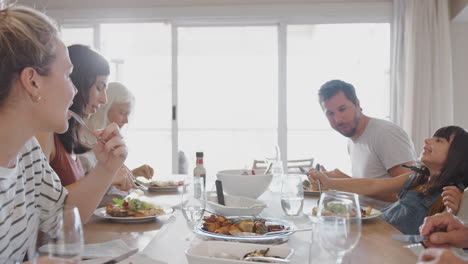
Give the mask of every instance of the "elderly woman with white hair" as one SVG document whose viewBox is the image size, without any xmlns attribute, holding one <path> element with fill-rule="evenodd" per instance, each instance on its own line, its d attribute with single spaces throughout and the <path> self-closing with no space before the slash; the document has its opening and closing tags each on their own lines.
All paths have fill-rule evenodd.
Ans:
<svg viewBox="0 0 468 264">
<path fill-rule="evenodd" d="M 122 84 L 117 82 L 112 82 L 108 84 L 107 93 L 107 103 L 98 109 L 96 113 L 86 120 L 87 125 L 93 130 L 100 129 L 107 126 L 108 124 L 115 123 L 121 129 L 126 123 L 127 125 L 129 116 L 133 109 L 135 104 L 135 98 L 129 89 Z M 111 186 L 99 205 L 102 206 L 106 206 L 114 198 L 121 198 L 127 196 L 128 192 L 117 189 L 115 186 Z M 93 152 L 88 152 L 79 156 L 86 175 L 96 164 L 96 158 Z M 148 165 L 143 165 L 132 170 L 132 173 L 136 176 L 143 176 L 147 178 L 152 178 L 154 172 L 153 168 Z M 82 133 L 83 136 L 81 141 L 88 144 L 93 144 L 96 138 L 89 136 L 89 133 Z M 121 174 L 126 172 L 122 169 Z"/>
</svg>

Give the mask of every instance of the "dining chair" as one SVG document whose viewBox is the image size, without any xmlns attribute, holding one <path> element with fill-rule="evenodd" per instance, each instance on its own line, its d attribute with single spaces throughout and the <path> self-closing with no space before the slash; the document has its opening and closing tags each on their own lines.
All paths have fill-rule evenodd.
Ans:
<svg viewBox="0 0 468 264">
<path fill-rule="evenodd" d="M 300 172 L 299 168 L 302 167 L 308 169 L 312 168 L 313 164 L 314 158 L 310 158 L 306 159 L 288 160 L 287 165 L 288 170 L 287 171 L 288 173 L 295 172 Z M 267 165 L 265 160 L 254 160 L 253 163 L 252 169 L 265 169 Z"/>
</svg>

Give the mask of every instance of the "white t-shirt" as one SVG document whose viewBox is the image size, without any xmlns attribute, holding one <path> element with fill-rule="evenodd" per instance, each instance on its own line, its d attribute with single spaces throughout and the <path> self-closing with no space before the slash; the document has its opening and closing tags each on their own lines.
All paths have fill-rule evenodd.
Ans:
<svg viewBox="0 0 468 264">
<path fill-rule="evenodd" d="M 396 125 L 388 121 L 374 118 L 370 118 L 368 123 L 362 135 L 354 141 L 349 138 L 348 145 L 348 150 L 351 160 L 353 178 L 369 178 L 378 179 L 392 177 L 388 174 L 388 170 L 397 165 L 416 160 L 416 156 L 413 143 L 409 138 L 405 131 Z M 378 208 L 389 204 L 379 201 Z"/>
<path fill-rule="evenodd" d="M 8 168 L 0 167 L 0 258 L 22 259 L 28 249 L 29 243 L 35 241 L 36 237 L 34 236 L 37 226 L 37 216 L 39 213 L 40 229 L 44 232 L 48 232 L 56 226 L 58 219 L 68 192 L 61 184 L 60 180 L 56 174 L 51 168 L 38 143 L 34 137 L 26 143 L 17 156 L 16 164 L 14 168 Z"/>
</svg>

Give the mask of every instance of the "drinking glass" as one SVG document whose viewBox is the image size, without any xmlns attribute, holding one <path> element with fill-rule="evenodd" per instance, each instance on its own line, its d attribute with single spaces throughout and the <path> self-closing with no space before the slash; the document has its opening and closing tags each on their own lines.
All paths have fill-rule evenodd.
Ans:
<svg viewBox="0 0 468 264">
<path fill-rule="evenodd" d="M 183 196 L 181 200 L 182 204 L 181 209 L 183 214 L 189 225 L 194 225 L 200 220 L 203 215 L 205 207 L 206 202 L 204 185 L 200 177 L 194 177 L 193 184 L 186 184 L 181 196 Z"/>
<path fill-rule="evenodd" d="M 302 184 L 302 175 L 294 174 L 289 174 L 283 178 L 282 182 L 281 193 L 281 204 L 282 208 L 286 215 L 291 216 L 297 216 L 302 211 L 304 199 L 304 194 Z"/>
<path fill-rule="evenodd" d="M 356 246 L 361 236 L 361 212 L 358 197 L 356 194 L 336 191 L 330 191 L 322 193 L 317 211 L 317 232 L 321 247 L 326 251 L 334 253 L 337 264 L 342 263 L 344 255 Z"/>
<path fill-rule="evenodd" d="M 38 232 L 35 245 L 28 255 L 31 263 L 46 263 L 43 259 L 50 259 L 49 263 L 80 263 L 82 251 L 83 251 L 83 231 L 79 212 L 77 208 L 73 206 L 69 206 L 65 205 L 62 213 L 55 223 L 51 223 L 52 229 L 47 232 Z"/>
</svg>

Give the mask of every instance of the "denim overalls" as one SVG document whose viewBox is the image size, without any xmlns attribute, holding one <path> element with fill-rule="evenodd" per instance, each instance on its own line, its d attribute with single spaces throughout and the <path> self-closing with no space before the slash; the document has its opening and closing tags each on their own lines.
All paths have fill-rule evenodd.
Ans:
<svg viewBox="0 0 468 264">
<path fill-rule="evenodd" d="M 441 197 L 442 190 L 429 196 L 423 196 L 418 192 L 408 189 L 408 188 L 417 174 L 412 174 L 405 183 L 402 189 L 398 195 L 399 200 L 381 211 L 384 213 L 380 216 L 404 234 L 419 234 L 419 227 L 423 222 L 424 219 L 427 215 L 429 210 L 435 201 Z"/>
</svg>

